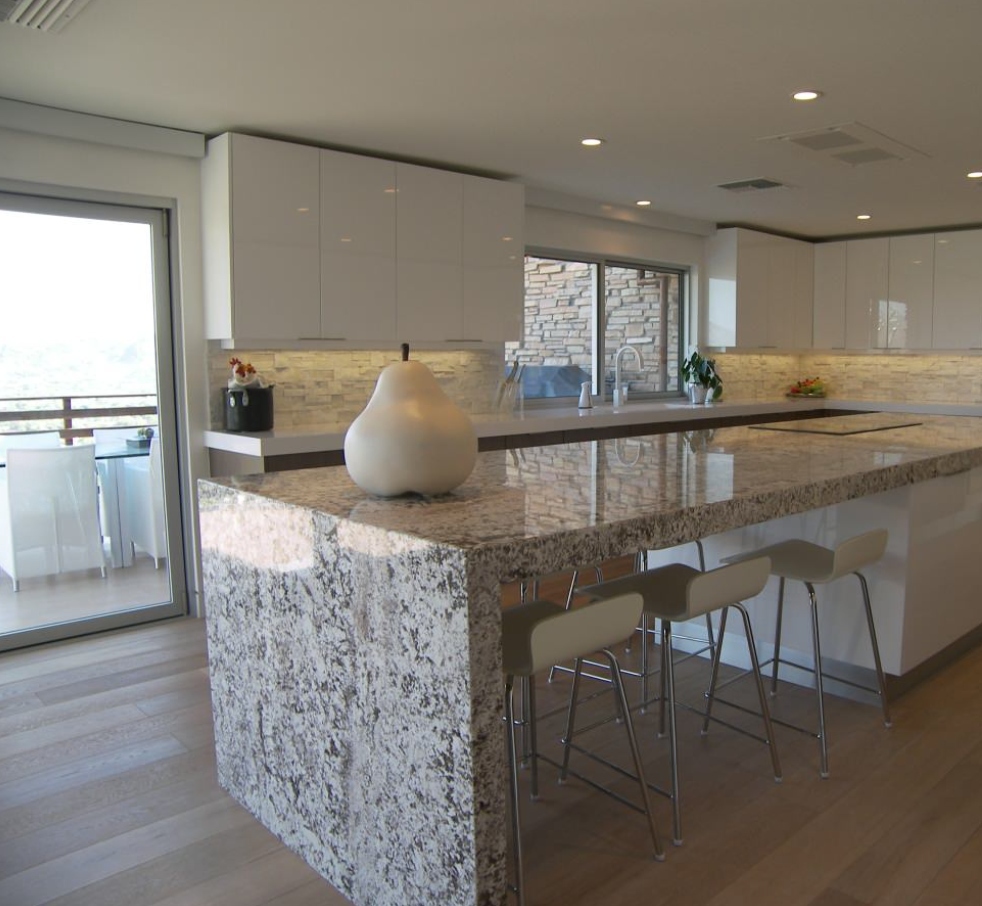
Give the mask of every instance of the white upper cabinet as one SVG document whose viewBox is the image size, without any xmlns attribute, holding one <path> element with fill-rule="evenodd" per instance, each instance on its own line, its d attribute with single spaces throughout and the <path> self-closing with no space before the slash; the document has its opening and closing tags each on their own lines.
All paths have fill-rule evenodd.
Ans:
<svg viewBox="0 0 982 906">
<path fill-rule="evenodd" d="M 813 347 L 819 349 L 839 349 L 845 347 L 846 293 L 846 270 L 847 242 L 840 241 L 816 244 L 814 251 L 814 301 L 813 324 Z"/>
<path fill-rule="evenodd" d="M 932 315 L 934 295 L 934 252 L 935 238 L 933 233 L 893 237 L 889 238 L 889 272 L 888 281 L 889 297 L 885 325 L 880 324 L 879 337 L 887 348 L 908 349 L 928 349 L 932 347 Z"/>
<path fill-rule="evenodd" d="M 708 242 L 709 300 L 709 321 L 706 333 L 707 344 L 714 346 L 735 346 L 739 348 L 797 348 L 810 346 L 812 339 L 812 310 L 814 256 L 812 244 L 740 228 L 720 229 Z"/>
<path fill-rule="evenodd" d="M 934 235 L 934 259 L 935 263 L 933 335 L 933 347 L 937 349 L 982 349 L 982 230 L 956 231 Z"/>
<path fill-rule="evenodd" d="M 248 345 L 316 340 L 332 348 L 369 348 L 403 341 L 440 347 L 521 338 L 523 317 L 524 191 L 520 185 L 363 156 L 229 133 L 210 141 L 202 172 L 207 337 Z"/>
<path fill-rule="evenodd" d="M 291 340 L 320 336 L 319 187 L 319 151 L 314 148 L 236 134 L 224 134 L 210 141 L 202 167 L 204 271 L 206 302 L 206 330 L 208 338 L 237 338 L 253 340 Z"/>
<path fill-rule="evenodd" d="M 462 234 L 463 288 L 462 332 L 464 338 L 501 342 L 522 339 L 524 325 L 524 188 L 518 184 L 468 176 L 464 182 L 463 230 Z"/>
<path fill-rule="evenodd" d="M 325 150 L 320 152 L 320 199 L 321 335 L 323 339 L 345 341 L 396 341 L 396 163 L 386 160 Z"/>
<path fill-rule="evenodd" d="M 464 178 L 462 174 L 405 164 L 397 164 L 397 181 L 398 185 L 396 262 L 398 311 L 397 330 L 400 341 L 461 340 L 462 336 L 462 243 Z"/>
<path fill-rule="evenodd" d="M 886 331 L 888 292 L 889 254 L 889 240 L 884 238 L 847 241 L 846 259 L 845 344 L 848 349 L 865 349 L 886 346 Z"/>
</svg>

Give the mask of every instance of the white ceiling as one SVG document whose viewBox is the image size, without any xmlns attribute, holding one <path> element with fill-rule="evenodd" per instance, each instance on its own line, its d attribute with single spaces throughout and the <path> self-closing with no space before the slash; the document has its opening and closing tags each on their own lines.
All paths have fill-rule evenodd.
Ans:
<svg viewBox="0 0 982 906">
<path fill-rule="evenodd" d="M 655 211 L 714 222 L 739 223 L 811 237 L 982 224 L 982 180 L 967 180 L 967 171 L 982 169 L 982 51 L 982 0 L 328 0 L 94 0 L 59 34 L 0 24 L 0 95 L 16 100 L 214 134 L 234 129 L 519 179 L 528 186 L 630 207 L 637 198 L 651 199 Z M 918 152 L 910 158 L 853 166 L 764 137 L 815 130 L 856 122 Z M 717 187 L 720 182 L 769 177 L 794 187 L 735 195 Z M 788 96 L 802 86 L 819 88 L 825 97 L 810 104 L 793 103 Z M 607 139 L 600 149 L 584 149 L 578 141 L 591 134 Z M 865 225 L 854 218 L 865 211 L 873 216 Z"/>
</svg>

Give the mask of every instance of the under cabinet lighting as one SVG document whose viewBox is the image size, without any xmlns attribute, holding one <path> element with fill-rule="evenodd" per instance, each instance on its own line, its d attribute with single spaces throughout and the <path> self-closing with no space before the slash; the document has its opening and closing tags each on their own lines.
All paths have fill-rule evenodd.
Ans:
<svg viewBox="0 0 982 906">
<path fill-rule="evenodd" d="M 636 206 L 645 207 L 649 206 L 653 203 L 649 200 L 640 200 L 636 201 Z"/>
<path fill-rule="evenodd" d="M 593 137 L 589 137 L 581 140 L 581 144 L 584 146 L 593 147 L 599 146 L 603 144 L 604 140 L 599 138 Z"/>
<path fill-rule="evenodd" d="M 310 209 L 309 207 L 298 207 L 297 210 L 298 213 L 307 213 L 311 210 Z"/>
<path fill-rule="evenodd" d="M 822 92 L 814 90 L 808 89 L 806 90 L 800 90 L 793 93 L 792 96 L 793 100 L 798 101 L 812 101 L 822 97 Z"/>
<path fill-rule="evenodd" d="M 859 220 L 864 221 L 872 219 L 870 214 L 859 214 L 861 215 L 857 215 L 856 219 Z"/>
<path fill-rule="evenodd" d="M 967 177 L 971 179 L 982 179 L 982 171 L 972 171 L 967 174 Z"/>
</svg>

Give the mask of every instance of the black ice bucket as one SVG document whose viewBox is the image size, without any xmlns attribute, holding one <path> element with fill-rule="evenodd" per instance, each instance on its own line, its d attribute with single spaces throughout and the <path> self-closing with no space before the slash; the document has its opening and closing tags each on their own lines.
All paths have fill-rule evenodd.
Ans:
<svg viewBox="0 0 982 906">
<path fill-rule="evenodd" d="M 224 412 L 226 429 L 233 432 L 246 431 L 250 432 L 271 430 L 273 426 L 273 385 L 263 388 L 226 389 L 224 392 L 225 400 Z"/>
</svg>

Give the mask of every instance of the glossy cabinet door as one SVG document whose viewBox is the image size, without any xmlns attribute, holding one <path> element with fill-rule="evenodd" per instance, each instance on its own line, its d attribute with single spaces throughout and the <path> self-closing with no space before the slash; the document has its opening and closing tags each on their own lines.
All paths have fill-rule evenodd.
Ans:
<svg viewBox="0 0 982 906">
<path fill-rule="evenodd" d="M 770 273 L 772 236 L 748 230 L 738 230 L 737 254 L 736 311 L 736 345 L 740 348 L 766 348 L 774 345 L 768 325 L 771 287 Z"/>
<path fill-rule="evenodd" d="M 794 241 L 794 261 L 795 271 L 792 308 L 793 319 L 792 346 L 797 349 L 807 349 L 813 346 L 815 246 L 812 242 Z"/>
<path fill-rule="evenodd" d="M 743 348 L 786 349 L 811 346 L 814 254 L 810 243 L 741 228 L 727 228 L 718 231 L 707 243 L 707 265 L 709 280 L 709 321 L 706 331 L 708 345 Z"/>
<path fill-rule="evenodd" d="M 932 349 L 932 319 L 934 292 L 934 249 L 935 241 L 933 233 L 893 237 L 889 238 L 889 303 L 887 308 L 886 347 L 901 349 Z"/>
<path fill-rule="evenodd" d="M 393 342 L 397 340 L 396 323 L 396 163 L 388 160 L 324 150 L 320 152 L 320 197 L 321 337 L 328 340 Z"/>
<path fill-rule="evenodd" d="M 814 251 L 814 276 L 813 347 L 817 349 L 840 349 L 845 347 L 846 299 L 846 263 L 847 243 L 843 241 L 816 244 Z"/>
<path fill-rule="evenodd" d="M 982 230 L 955 231 L 935 234 L 935 257 L 933 349 L 982 349 Z"/>
<path fill-rule="evenodd" d="M 853 349 L 886 348 L 887 337 L 889 240 L 885 238 L 849 240 L 847 244 L 846 267 L 846 315 L 845 330 L 846 348 Z"/>
<path fill-rule="evenodd" d="M 524 188 L 519 184 L 465 175 L 463 188 L 462 277 L 462 333 L 464 338 L 492 342 L 520 340 L 524 330 Z"/>
<path fill-rule="evenodd" d="M 397 300 L 397 333 L 400 341 L 456 341 L 472 339 L 463 337 L 462 310 L 462 270 L 463 174 L 398 163 L 397 168 L 397 235 L 396 258 Z"/>
<path fill-rule="evenodd" d="M 319 204 L 317 150 L 293 144 L 227 133 L 210 140 L 202 167 L 202 230 L 206 336 L 211 339 L 292 340 L 320 335 Z"/>
</svg>

